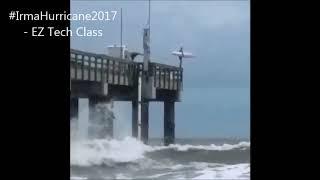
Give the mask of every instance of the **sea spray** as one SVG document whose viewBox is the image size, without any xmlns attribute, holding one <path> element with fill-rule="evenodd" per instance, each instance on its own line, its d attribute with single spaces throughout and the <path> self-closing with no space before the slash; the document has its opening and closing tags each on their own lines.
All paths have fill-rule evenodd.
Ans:
<svg viewBox="0 0 320 180">
<path fill-rule="evenodd" d="M 151 148 L 147 146 L 141 142 L 131 137 L 127 137 L 122 140 L 117 140 L 113 139 L 109 140 L 105 139 L 85 140 L 80 140 L 71 142 L 71 148 L 70 155 L 71 165 L 84 166 L 98 165 L 115 163 L 132 162 L 145 157 L 142 154 Z"/>
<path fill-rule="evenodd" d="M 110 108 L 110 104 L 106 103 L 101 103 L 97 104 L 93 107 L 89 108 L 89 103 L 88 99 L 80 98 L 79 101 L 79 110 L 78 119 L 74 118 L 70 119 L 70 131 L 71 141 L 77 140 L 100 139 L 108 138 L 112 138 L 113 134 L 113 122 L 115 118 L 114 114 Z"/>
<path fill-rule="evenodd" d="M 91 139 L 97 139 L 112 138 L 113 136 L 113 126 L 115 117 L 113 112 L 110 107 L 110 104 L 106 103 L 99 103 L 89 109 L 91 109 L 91 110 L 89 118 L 90 118 L 89 122 L 88 133 L 88 138 Z"/>
<path fill-rule="evenodd" d="M 127 102 L 122 102 L 116 101 L 118 102 L 114 102 L 114 107 L 112 110 L 115 116 L 114 123 L 114 138 L 118 139 L 122 139 L 128 136 L 131 136 L 132 134 L 132 119 L 131 121 L 132 115 L 132 104 Z"/>
<path fill-rule="evenodd" d="M 84 140 L 88 138 L 88 134 L 89 120 L 89 109 L 87 108 L 89 103 L 88 99 L 80 98 L 79 101 L 79 117 L 77 123 L 77 137 L 78 139 L 82 139 Z"/>
</svg>

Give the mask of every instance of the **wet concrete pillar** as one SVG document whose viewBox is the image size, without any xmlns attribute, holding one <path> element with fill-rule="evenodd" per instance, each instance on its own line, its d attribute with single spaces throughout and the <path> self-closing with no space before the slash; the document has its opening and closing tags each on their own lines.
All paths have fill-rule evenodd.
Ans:
<svg viewBox="0 0 320 180">
<path fill-rule="evenodd" d="M 164 104 L 164 145 L 166 145 L 173 144 L 175 140 L 175 106 L 175 102 L 171 101 L 165 101 Z"/>
<path fill-rule="evenodd" d="M 132 137 L 133 137 L 137 138 L 138 136 L 138 101 L 132 101 Z"/>
<path fill-rule="evenodd" d="M 147 101 L 142 101 L 141 106 L 141 141 L 142 139 L 143 143 L 148 144 L 148 138 L 149 136 L 148 137 L 149 132 L 148 134 L 149 126 L 149 102 Z"/>
<path fill-rule="evenodd" d="M 70 98 L 70 119 L 74 118 L 78 119 L 79 106 L 78 103 L 79 102 L 78 98 Z"/>
</svg>

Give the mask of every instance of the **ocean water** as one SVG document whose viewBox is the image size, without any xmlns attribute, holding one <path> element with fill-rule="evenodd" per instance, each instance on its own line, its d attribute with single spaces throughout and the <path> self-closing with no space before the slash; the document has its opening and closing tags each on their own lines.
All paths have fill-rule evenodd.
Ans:
<svg viewBox="0 0 320 180">
<path fill-rule="evenodd" d="M 176 144 L 168 146 L 162 146 L 162 139 L 150 139 L 148 146 L 131 137 L 126 137 L 121 139 L 71 140 L 71 146 L 70 157 L 71 167 L 70 172 L 72 180 L 85 180 L 122 179 L 219 179 L 223 180 L 236 179 L 250 179 L 250 141 L 245 139 L 176 139 Z"/>
</svg>

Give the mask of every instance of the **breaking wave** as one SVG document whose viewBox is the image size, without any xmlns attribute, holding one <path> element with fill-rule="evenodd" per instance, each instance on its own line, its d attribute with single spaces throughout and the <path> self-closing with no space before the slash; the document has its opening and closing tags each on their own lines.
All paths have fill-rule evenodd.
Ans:
<svg viewBox="0 0 320 180">
<path fill-rule="evenodd" d="M 127 137 L 122 140 L 117 140 L 113 139 L 109 140 L 104 139 L 83 141 L 77 141 L 71 142 L 70 162 L 72 166 L 88 166 L 107 165 L 112 166 L 116 164 L 127 163 L 132 163 L 139 162 L 138 160 L 149 158 L 154 160 L 163 159 L 169 159 L 177 161 L 196 161 L 197 159 L 201 162 L 209 160 L 213 162 L 219 163 L 219 157 L 226 162 L 226 158 L 239 157 L 245 159 L 249 159 L 238 154 L 248 154 L 246 151 L 250 150 L 250 142 L 241 142 L 237 144 L 230 144 L 216 145 L 212 144 L 207 146 L 201 145 L 185 145 L 175 144 L 167 146 L 154 146 L 146 145 L 134 138 Z"/>
<path fill-rule="evenodd" d="M 177 151 L 181 151 L 198 150 L 217 151 L 226 151 L 236 149 L 240 149 L 244 150 L 250 147 L 250 142 L 241 142 L 233 145 L 229 144 L 218 145 L 212 144 L 208 146 L 202 145 L 188 145 L 172 144 L 168 146 L 157 146 L 153 147 L 153 150 L 158 150 L 169 149 L 173 149 Z"/>
<path fill-rule="evenodd" d="M 104 139 L 94 140 L 71 141 L 71 149 L 70 153 L 71 167 L 71 180 L 113 179 L 250 179 L 250 152 L 250 142 L 242 142 L 234 144 L 210 145 L 192 145 L 188 144 L 184 145 L 179 144 L 175 144 L 168 146 L 156 146 L 146 145 L 134 138 L 127 137 L 121 140 L 117 140 L 113 139 L 109 140 Z"/>
</svg>

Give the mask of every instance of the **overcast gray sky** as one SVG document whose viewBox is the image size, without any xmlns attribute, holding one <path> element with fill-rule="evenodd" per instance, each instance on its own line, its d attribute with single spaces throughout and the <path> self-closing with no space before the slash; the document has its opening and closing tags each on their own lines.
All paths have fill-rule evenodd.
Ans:
<svg viewBox="0 0 320 180">
<path fill-rule="evenodd" d="M 250 1 L 151 1 L 151 60 L 167 64 L 178 65 L 178 59 L 171 55 L 171 51 L 176 50 L 183 44 L 185 50 L 195 54 L 197 58 L 184 62 L 184 88 L 182 102 L 176 103 L 176 137 L 250 137 Z M 148 1 L 71 1 L 71 13 L 89 13 L 93 11 L 110 11 L 123 9 L 123 42 L 130 50 L 143 52 L 142 47 L 142 30 L 147 23 L 148 7 Z M 71 29 L 83 26 L 89 29 L 103 29 L 103 37 L 71 37 L 71 48 L 98 53 L 107 53 L 107 45 L 120 44 L 120 16 L 116 16 L 115 21 L 100 22 L 71 22 Z M 119 135 L 131 134 L 131 104 L 124 102 L 114 104 L 118 115 L 117 128 L 121 129 L 115 133 Z M 150 137 L 163 137 L 163 103 L 150 103 Z"/>
</svg>

